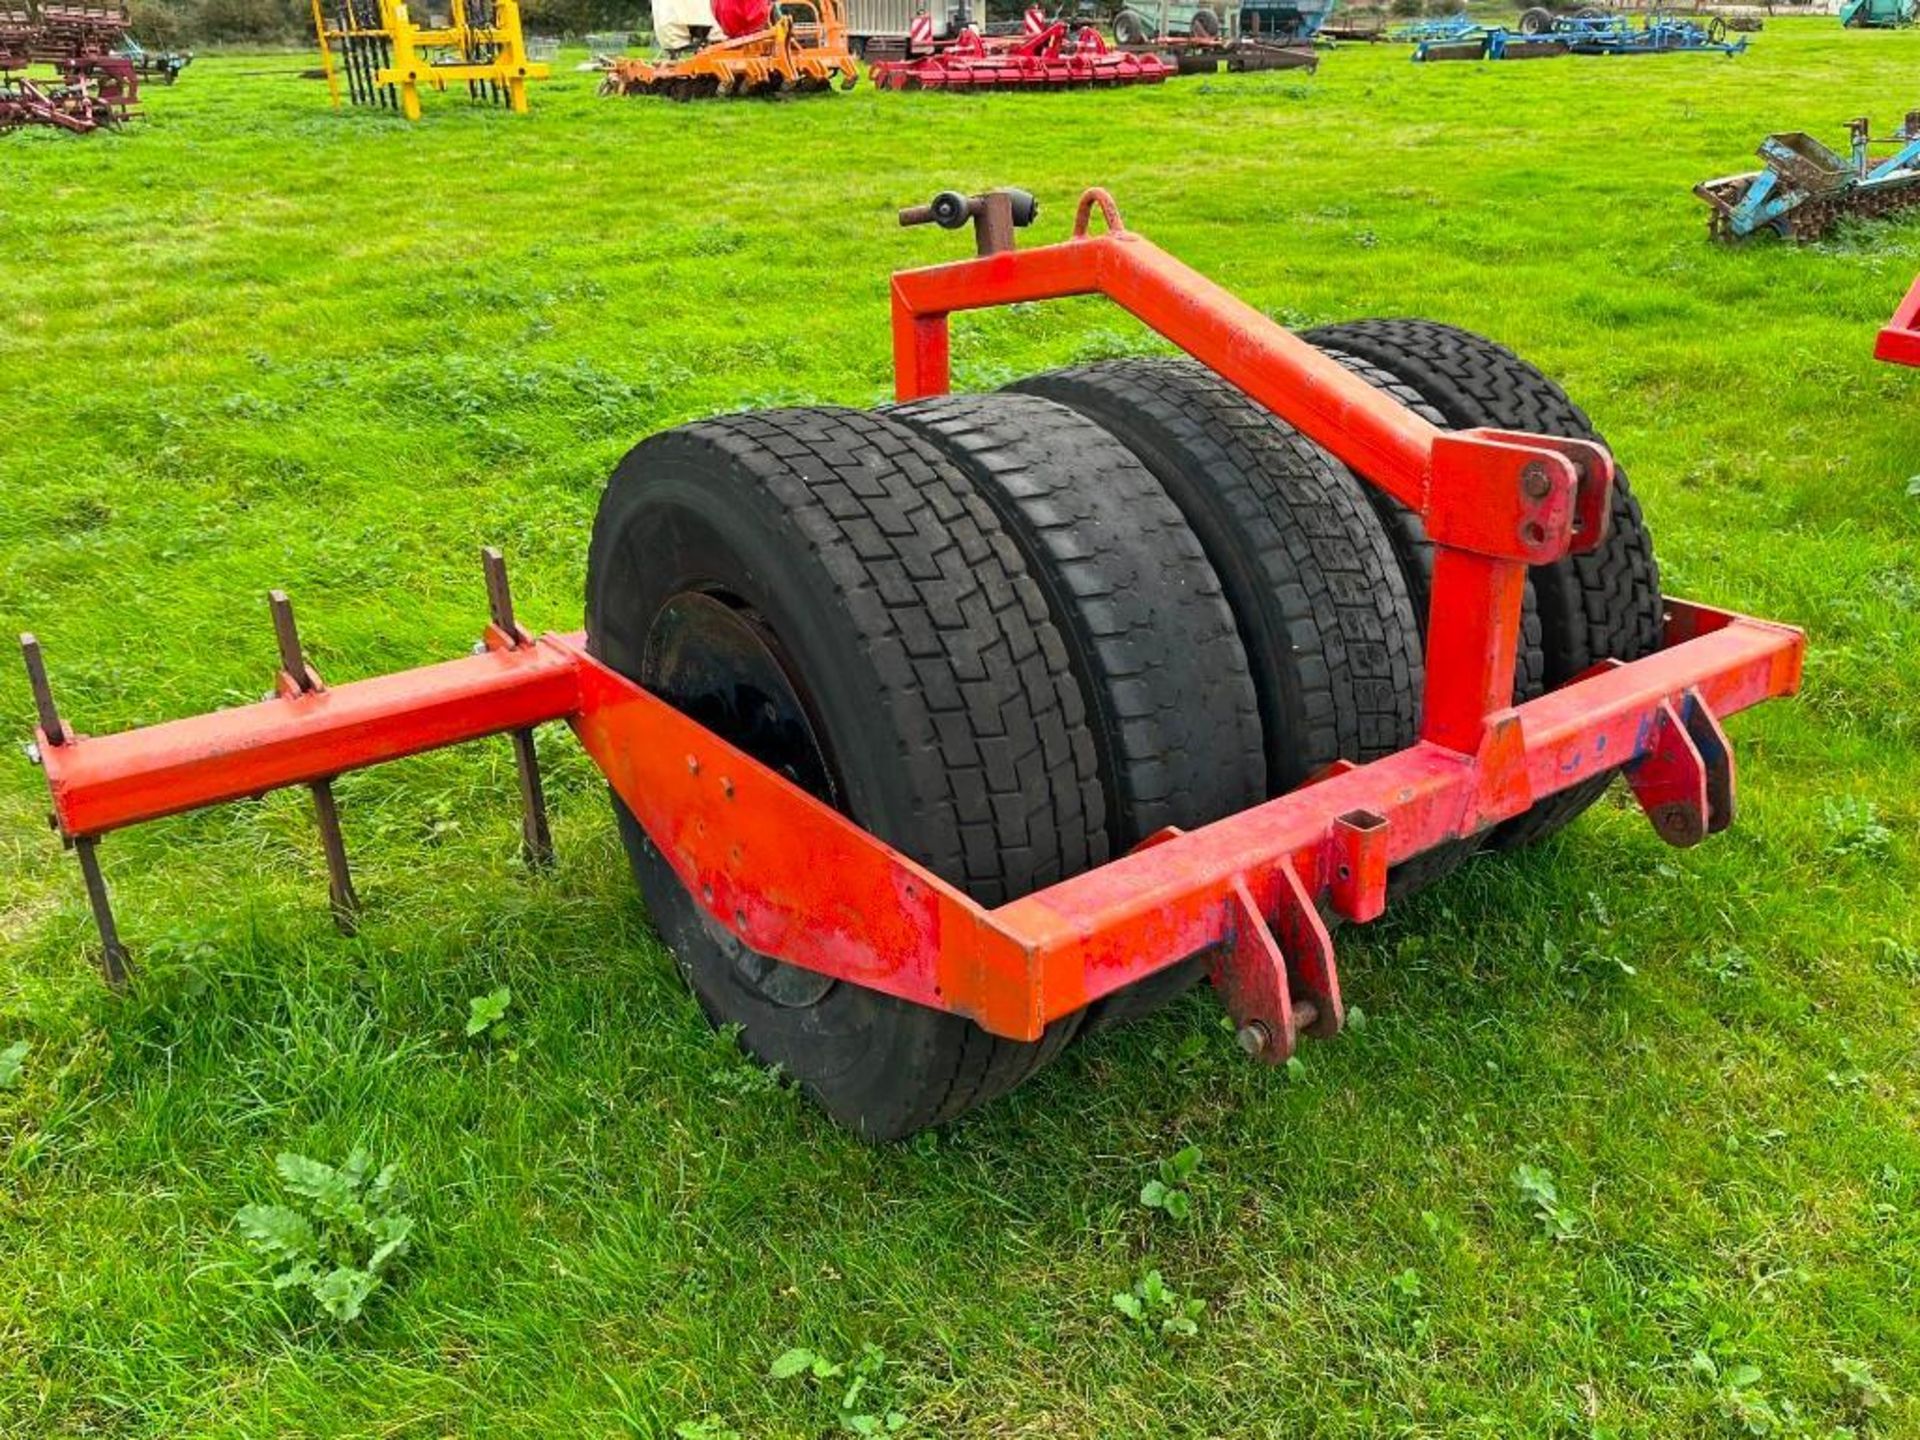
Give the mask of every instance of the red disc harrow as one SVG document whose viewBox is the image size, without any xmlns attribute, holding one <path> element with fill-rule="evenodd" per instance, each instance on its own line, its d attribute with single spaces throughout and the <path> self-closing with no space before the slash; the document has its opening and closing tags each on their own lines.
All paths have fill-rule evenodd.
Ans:
<svg viewBox="0 0 1920 1440">
<path fill-rule="evenodd" d="M 874 62 L 869 77 L 876 87 L 894 90 L 968 90 L 1063 89 L 1161 83 L 1176 72 L 1159 54 L 1116 49 L 1091 25 L 1073 29 L 1063 20 L 1048 21 L 1030 10 L 1025 33 L 1017 37 L 985 37 L 969 26 L 950 42 L 936 45 L 930 53 Z"/>
</svg>

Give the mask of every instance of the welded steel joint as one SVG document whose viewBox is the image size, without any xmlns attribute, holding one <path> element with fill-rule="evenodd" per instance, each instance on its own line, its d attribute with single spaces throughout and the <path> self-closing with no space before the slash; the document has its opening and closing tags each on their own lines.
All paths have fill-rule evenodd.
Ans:
<svg viewBox="0 0 1920 1440">
<path fill-rule="evenodd" d="M 1530 565 L 1550 564 L 1568 554 L 1590 552 L 1603 543 L 1607 532 L 1614 467 L 1610 452 L 1595 442 L 1486 428 L 1441 433 L 1433 439 L 1424 520 L 1430 538 L 1439 545 Z"/>
</svg>

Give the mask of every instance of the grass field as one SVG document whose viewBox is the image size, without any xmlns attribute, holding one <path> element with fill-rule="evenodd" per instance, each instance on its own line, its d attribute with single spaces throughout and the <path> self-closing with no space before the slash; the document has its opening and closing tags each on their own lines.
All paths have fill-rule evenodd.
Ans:
<svg viewBox="0 0 1920 1440">
<path fill-rule="evenodd" d="M 543 735 L 561 863 L 550 877 L 519 873 L 508 751 L 485 745 L 347 778 L 338 786 L 368 919 L 357 940 L 332 932 L 306 798 L 292 794 L 110 838 L 102 853 L 144 977 L 124 999 L 99 986 L 77 873 L 46 833 L 20 669 L 0 665 L 0 1052 L 26 1041 L 17 1080 L 0 1061 L 0 1431 L 10 1435 L 826 1435 L 855 1415 L 920 1436 L 1920 1435 L 1920 915 L 1920 495 L 1920 375 L 1872 364 L 1872 335 L 1920 265 L 1920 222 L 1857 230 L 1820 247 L 1710 248 L 1692 182 L 1741 168 L 1765 131 L 1893 120 L 1911 103 L 1920 34 L 1859 34 L 1811 20 L 1771 24 L 1747 56 L 1413 68 L 1399 49 L 1341 49 L 1317 74 L 1186 80 L 1149 92 L 968 98 L 853 95 L 787 105 L 608 102 L 571 71 L 537 90 L 530 120 L 435 102 L 422 126 L 330 111 L 288 56 L 203 60 L 122 137 L 0 139 L 0 629 L 38 631 L 69 717 L 95 732 L 258 697 L 275 666 L 263 590 L 290 589 L 321 672 L 337 680 L 460 653 L 483 618 L 475 547 L 505 545 L 530 624 L 577 625 L 586 534 L 601 478 L 633 439 L 693 415 L 786 401 L 873 403 L 887 391 L 886 273 L 958 251 L 955 236 L 896 230 L 891 211 L 941 188 L 1024 183 L 1045 199 L 1040 237 L 1060 237 L 1080 185 L 1110 185 L 1133 224 L 1286 322 L 1418 313 L 1484 330 L 1530 355 L 1589 407 L 1646 500 L 1670 591 L 1804 624 L 1812 636 L 1805 698 L 1741 718 L 1742 823 L 1696 852 L 1667 851 L 1619 797 L 1537 852 L 1475 867 L 1342 944 L 1348 997 L 1366 1021 L 1285 1076 L 1244 1064 L 1204 993 L 1145 1025 L 1083 1045 L 1020 1094 L 945 1133 L 885 1151 L 851 1141 L 709 1034 L 633 896 L 596 774 L 563 734 Z M 339 1162 L 356 1144 L 403 1169 L 414 1247 L 350 1325 L 268 1284 L 233 1220 L 242 1205 L 281 1199 L 279 1151 Z M 1116 311 L 1074 304 L 1016 310 L 956 327 L 957 380 L 978 387 L 1059 362 L 1151 347 Z M 1193 1337 L 1163 1340 L 1112 1305 L 1149 1268 L 1206 1306 Z M 790 1346 L 846 1361 L 868 1345 L 866 1387 L 768 1375 Z M 1200 1147 L 1184 1222 L 1138 1203 L 1158 1163 Z M 508 985 L 504 1026 L 468 1039 L 468 1000 Z"/>
</svg>

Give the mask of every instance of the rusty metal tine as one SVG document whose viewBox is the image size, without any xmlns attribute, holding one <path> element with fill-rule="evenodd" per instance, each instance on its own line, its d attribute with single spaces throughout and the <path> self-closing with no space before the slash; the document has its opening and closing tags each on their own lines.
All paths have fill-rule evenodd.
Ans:
<svg viewBox="0 0 1920 1440">
<path fill-rule="evenodd" d="M 274 589 L 269 591 L 269 601 L 283 669 L 292 680 L 297 688 L 304 691 L 310 688 L 307 667 L 290 600 L 282 590 Z"/>
<path fill-rule="evenodd" d="M 357 931 L 359 904 L 353 885 L 337 808 L 330 780 L 320 780 L 310 785 L 328 873 L 330 906 L 337 928 L 349 936 Z M 277 588 L 268 594 L 283 669 L 300 691 L 310 690 L 312 677 L 305 658 L 290 600 Z"/>
<path fill-rule="evenodd" d="M 107 984 L 116 990 L 124 988 L 131 966 L 130 956 L 120 940 L 96 849 L 95 837 L 76 837 L 72 843 L 79 861 L 91 910 L 102 942 L 101 969 Z M 50 746 L 63 746 L 72 739 L 57 711 L 37 637 L 30 633 L 21 635 L 22 649 L 36 706 L 40 728 Z"/>
<path fill-rule="evenodd" d="M 486 546 L 481 551 L 489 602 L 491 620 L 515 645 L 520 642 L 504 558 L 501 551 L 496 547 Z"/>
<path fill-rule="evenodd" d="M 102 943 L 101 970 L 106 983 L 115 990 L 124 989 L 131 967 L 130 957 L 119 937 L 107 890 L 96 852 L 96 839 L 82 836 L 73 842 L 81 868 L 91 909 Z"/>
<path fill-rule="evenodd" d="M 50 745 L 58 746 L 67 743 L 68 735 L 53 698 L 38 640 L 32 633 L 23 633 L 21 637 L 22 650 L 38 715 L 40 727 Z"/>
<path fill-rule="evenodd" d="M 554 852 L 534 742 L 534 731 L 528 729 L 513 732 L 510 736 L 518 770 L 523 808 L 522 827 L 524 856 L 529 868 L 544 868 L 553 864 Z"/>
<path fill-rule="evenodd" d="M 329 876 L 329 899 L 335 923 L 343 934 L 353 935 L 357 929 L 359 902 L 353 886 L 336 804 L 330 780 L 313 783 L 311 788 Z"/>
<path fill-rule="evenodd" d="M 510 733 L 519 779 L 523 809 L 522 822 L 523 852 L 529 868 L 544 868 L 553 862 L 553 847 L 532 729 L 524 729 Z M 500 549 L 486 545 L 481 551 L 492 622 L 516 648 L 521 642 L 521 633 L 516 622 L 506 565 Z"/>
</svg>

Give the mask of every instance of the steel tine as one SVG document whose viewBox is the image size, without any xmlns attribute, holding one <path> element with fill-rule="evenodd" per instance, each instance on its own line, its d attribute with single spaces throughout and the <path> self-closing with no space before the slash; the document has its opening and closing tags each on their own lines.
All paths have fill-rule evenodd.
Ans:
<svg viewBox="0 0 1920 1440">
<path fill-rule="evenodd" d="M 79 861 L 90 907 L 102 944 L 100 967 L 106 983 L 116 991 L 124 988 L 131 969 L 131 958 L 120 939 L 93 837 L 78 837 L 71 842 Z M 70 743 L 72 736 L 61 719 L 51 689 L 39 643 L 32 633 L 21 635 L 21 646 L 36 707 L 39 727 L 48 745 L 58 747 Z"/>
<path fill-rule="evenodd" d="M 489 603 L 490 619 L 516 646 L 522 639 L 515 617 L 509 581 L 503 554 L 497 547 L 484 546 L 481 553 Z"/>
<path fill-rule="evenodd" d="M 353 884 L 336 802 L 330 780 L 323 779 L 310 784 L 329 880 L 329 901 L 335 924 L 344 935 L 356 933 L 360 906 Z M 283 670 L 300 692 L 312 692 L 318 680 L 306 661 L 291 603 L 285 593 L 276 589 L 269 592 L 269 601 Z"/>
<path fill-rule="evenodd" d="M 22 651 L 37 711 L 39 724 L 49 744 L 57 746 L 67 743 L 68 736 L 53 699 L 39 643 L 35 635 L 26 633 L 21 636 Z"/>
<path fill-rule="evenodd" d="M 538 869 L 550 866 L 555 859 L 532 729 L 512 732 L 509 738 L 516 760 L 523 808 L 522 823 L 523 855 L 529 867 Z"/>
<path fill-rule="evenodd" d="M 530 868 L 545 868 L 553 862 L 553 846 L 532 728 L 511 732 L 509 737 L 515 758 L 522 801 L 523 857 Z M 501 551 L 489 545 L 481 550 L 492 623 L 515 649 L 528 641 L 516 622 L 506 565 Z"/>
<path fill-rule="evenodd" d="M 305 691 L 313 689 L 290 600 L 282 590 L 274 589 L 269 592 L 269 601 L 282 668 L 298 690 Z"/>
<path fill-rule="evenodd" d="M 83 836 L 73 842 L 80 865 L 92 913 L 102 942 L 101 969 L 105 982 L 115 990 L 124 989 L 131 969 L 131 959 L 120 939 L 96 849 L 96 839 Z"/>
<path fill-rule="evenodd" d="M 310 786 L 329 876 L 329 902 L 336 926 L 343 934 L 351 936 L 357 932 L 359 901 L 353 886 L 335 799 L 330 781 L 320 780 Z"/>
</svg>

